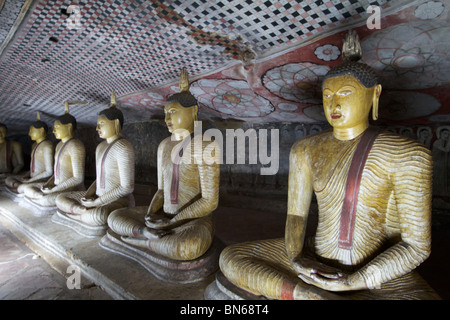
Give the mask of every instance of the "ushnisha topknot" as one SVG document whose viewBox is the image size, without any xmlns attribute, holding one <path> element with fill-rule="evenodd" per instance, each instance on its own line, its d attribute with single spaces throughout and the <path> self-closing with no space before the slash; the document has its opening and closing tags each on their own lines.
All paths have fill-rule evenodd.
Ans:
<svg viewBox="0 0 450 320">
<path fill-rule="evenodd" d="M 55 120 L 58 121 L 64 125 L 71 123 L 74 131 L 75 129 L 76 131 L 77 123 L 76 118 L 72 116 L 69 112 L 69 103 L 67 100 L 65 103 L 65 114 L 61 116 L 60 116 Z"/>
<path fill-rule="evenodd" d="M 48 126 L 45 122 L 41 121 L 40 114 L 39 110 L 37 113 L 37 120 L 31 124 L 31 126 L 37 129 L 44 128 L 45 132 L 48 132 Z"/>
<path fill-rule="evenodd" d="M 371 88 L 380 82 L 379 81 L 376 71 L 366 64 L 359 62 L 362 57 L 362 51 L 357 33 L 353 30 L 350 30 L 347 34 L 343 42 L 342 56 L 344 63 L 331 69 L 324 78 L 324 82 L 327 79 L 344 75 L 353 75 L 361 84 L 367 88 Z"/>
<path fill-rule="evenodd" d="M 117 108 L 116 95 L 113 91 L 111 95 L 111 100 L 110 107 L 101 111 L 98 115 L 103 115 L 109 120 L 114 120 L 118 119 L 120 123 L 120 126 L 123 127 L 124 121 L 124 117 L 122 111 Z"/>
<path fill-rule="evenodd" d="M 189 91 L 189 81 L 188 74 L 185 68 L 184 67 L 181 71 L 179 85 L 180 92 L 178 93 L 173 94 L 167 97 L 166 101 L 169 102 L 175 101 L 179 103 L 184 107 L 191 107 L 198 104 L 197 100 Z"/>
</svg>

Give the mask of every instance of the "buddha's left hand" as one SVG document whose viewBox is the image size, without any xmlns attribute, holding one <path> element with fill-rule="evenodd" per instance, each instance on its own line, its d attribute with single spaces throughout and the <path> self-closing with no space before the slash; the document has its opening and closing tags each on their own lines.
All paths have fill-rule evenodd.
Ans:
<svg viewBox="0 0 450 320">
<path fill-rule="evenodd" d="M 98 198 L 97 199 L 89 198 L 82 198 L 81 200 L 81 204 L 85 207 L 87 208 L 98 207 L 100 204 Z"/>
<path fill-rule="evenodd" d="M 296 263 L 295 268 L 298 273 L 298 277 L 306 283 L 320 288 L 325 290 L 338 292 L 343 291 L 358 290 L 366 288 L 364 280 L 358 273 L 350 274 L 345 273 L 335 268 L 333 268 L 311 260 L 307 260 L 302 263 Z"/>
<path fill-rule="evenodd" d="M 167 227 L 171 224 L 170 219 L 169 217 L 163 216 L 164 217 L 159 217 L 156 219 L 146 219 L 145 222 L 146 226 L 150 228 L 157 229 L 159 229 Z"/>
</svg>

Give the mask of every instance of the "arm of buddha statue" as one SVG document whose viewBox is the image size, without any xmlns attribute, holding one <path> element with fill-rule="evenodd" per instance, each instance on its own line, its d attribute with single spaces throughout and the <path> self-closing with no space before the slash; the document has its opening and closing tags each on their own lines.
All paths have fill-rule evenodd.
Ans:
<svg viewBox="0 0 450 320">
<path fill-rule="evenodd" d="M 86 203 L 85 205 L 91 207 L 95 207 L 108 204 L 132 193 L 134 189 L 135 164 L 135 160 L 134 151 L 132 146 L 128 141 L 123 141 L 125 148 L 119 148 L 113 151 L 115 152 L 119 178 L 120 183 L 92 201 Z"/>
<path fill-rule="evenodd" d="M 175 224 L 179 224 L 180 222 L 203 217 L 208 215 L 217 208 L 219 200 L 220 168 L 221 150 L 214 142 L 208 145 L 209 150 L 214 150 L 209 156 L 204 156 L 203 152 L 200 153 L 194 152 L 195 161 L 198 163 L 198 169 L 200 181 L 200 188 L 201 192 L 200 197 L 193 202 L 184 207 L 170 220 L 169 225 Z M 204 150 L 205 146 L 204 144 L 202 151 Z"/>
<path fill-rule="evenodd" d="M 431 221 L 433 164 L 430 152 L 422 146 L 409 148 L 408 152 L 404 152 L 398 160 L 391 181 L 394 187 L 394 193 L 399 213 L 399 224 L 401 235 L 401 240 L 380 254 L 357 272 L 364 280 L 368 288 L 374 288 L 387 281 L 400 277 L 411 271 L 428 258 L 431 252 Z"/>
<path fill-rule="evenodd" d="M 54 183 L 55 177 L 53 174 L 47 181 L 48 182 L 45 182 L 41 188 L 42 191 L 51 189 L 52 188 L 56 185 Z"/>
<path fill-rule="evenodd" d="M 288 209 L 285 233 L 285 239 L 286 251 L 293 268 L 297 273 L 299 278 L 310 284 L 314 284 L 315 277 L 337 280 L 343 276 L 340 270 L 330 267 L 319 262 L 306 254 L 304 247 L 307 223 L 313 191 L 313 183 L 311 170 L 307 151 L 308 147 L 308 140 L 300 140 L 292 147 L 289 160 L 288 200 Z"/>
<path fill-rule="evenodd" d="M 14 168 L 12 173 L 15 174 L 19 173 L 23 168 L 24 166 L 24 160 L 22 146 L 19 142 L 14 141 L 14 143 L 12 143 L 12 152 L 13 152 L 12 156 L 12 160 L 13 166 Z"/>
<path fill-rule="evenodd" d="M 428 258 L 431 251 L 431 214 L 432 158 L 428 151 L 420 151 L 425 148 L 413 145 L 410 149 L 400 155 L 394 156 L 390 155 L 390 163 L 398 163 L 392 170 L 391 178 L 399 216 L 400 240 L 370 261 L 355 272 L 351 274 L 336 273 L 335 277 L 312 274 L 308 277 L 300 277 L 306 282 L 326 290 L 335 291 L 343 291 L 379 288 L 382 283 L 392 280 L 407 274 Z"/>
<path fill-rule="evenodd" d="M 216 209 L 218 205 L 219 197 L 220 169 L 219 160 L 221 156 L 220 149 L 218 148 L 210 148 L 215 150 L 214 158 L 207 162 L 202 159 L 197 159 L 201 193 L 198 199 L 192 199 L 195 200 L 184 207 L 173 217 L 171 219 L 163 218 L 153 223 L 151 221 L 147 221 L 147 226 L 151 228 L 161 228 L 180 224 L 182 222 L 206 216 Z M 203 157 L 203 154 L 193 154 L 196 156 Z"/>
<path fill-rule="evenodd" d="M 145 219 L 146 222 L 151 223 L 151 221 L 156 220 L 161 218 L 161 216 L 157 214 L 164 205 L 164 192 L 163 165 L 163 160 L 164 146 L 164 142 L 159 144 L 157 151 L 157 179 L 158 189 L 154 195 L 150 204 L 148 208 L 147 213 Z"/>
<path fill-rule="evenodd" d="M 72 177 L 54 186 L 50 191 L 51 193 L 63 191 L 76 186 L 82 183 L 84 179 L 85 161 L 85 148 L 81 141 L 76 140 L 70 145 L 68 145 L 67 151 L 70 155 L 71 159 L 72 173 Z"/>
<path fill-rule="evenodd" d="M 35 181 L 49 177 L 53 174 L 53 170 L 54 150 L 53 145 L 50 144 L 46 145 L 45 144 L 44 157 L 45 170 L 31 178 L 26 182 L 31 182 Z"/>
<path fill-rule="evenodd" d="M 285 241 L 287 254 L 292 263 L 296 265 L 298 260 L 302 257 L 302 252 L 304 244 L 308 215 L 313 192 L 311 174 L 309 166 L 305 154 L 303 145 L 300 143 L 295 143 L 290 152 L 289 163 L 288 188 L 288 208 L 285 232 Z"/>
<path fill-rule="evenodd" d="M 81 200 L 81 204 L 84 206 L 86 206 L 85 202 L 89 202 L 96 198 L 96 186 L 97 182 L 98 181 L 94 180 L 89 187 L 86 192 L 84 196 Z"/>
</svg>

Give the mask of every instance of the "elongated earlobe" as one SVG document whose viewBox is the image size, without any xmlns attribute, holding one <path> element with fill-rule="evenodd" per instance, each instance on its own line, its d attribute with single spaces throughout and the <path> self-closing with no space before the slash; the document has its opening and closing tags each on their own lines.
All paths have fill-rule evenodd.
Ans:
<svg viewBox="0 0 450 320">
<path fill-rule="evenodd" d="M 119 119 L 115 119 L 114 121 L 115 129 L 117 135 L 120 135 L 121 133 L 122 127 L 121 129 L 120 121 Z"/>
<path fill-rule="evenodd" d="M 74 128 L 72 124 L 73 123 L 68 123 L 70 136 L 73 136 L 74 134 Z"/>
<path fill-rule="evenodd" d="M 381 85 L 377 84 L 375 88 L 373 97 L 372 110 L 372 116 L 373 120 L 377 120 L 378 118 L 379 104 L 379 100 L 381 93 L 382 89 Z"/>
<path fill-rule="evenodd" d="M 196 105 L 194 106 L 193 107 L 193 113 L 194 125 L 195 127 L 197 120 L 198 122 L 198 106 Z"/>
</svg>

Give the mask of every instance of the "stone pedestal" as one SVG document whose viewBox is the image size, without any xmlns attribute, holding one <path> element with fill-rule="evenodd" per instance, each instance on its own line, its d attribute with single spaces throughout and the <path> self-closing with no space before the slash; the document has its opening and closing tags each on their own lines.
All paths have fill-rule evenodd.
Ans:
<svg viewBox="0 0 450 320">
<path fill-rule="evenodd" d="M 206 288 L 204 296 L 205 300 L 268 300 L 264 297 L 255 295 L 238 287 L 233 284 L 219 271 L 216 274 L 216 279 Z"/>
<path fill-rule="evenodd" d="M 129 258 L 137 262 L 157 278 L 160 280 L 171 283 L 191 283 L 204 280 L 214 273 L 218 270 L 218 262 L 220 253 L 224 246 L 220 240 L 215 238 L 211 246 L 204 255 L 194 260 L 186 261 L 178 261 L 167 258 L 151 251 L 147 249 L 140 248 L 127 243 L 121 240 L 120 236 L 109 229 L 106 234 L 100 241 L 100 246 L 109 251 Z"/>
<path fill-rule="evenodd" d="M 94 238 L 102 236 L 106 233 L 107 225 L 95 226 L 89 225 L 81 221 L 70 218 L 70 216 L 59 209 L 57 209 L 55 214 L 52 217 L 52 222 L 62 225 L 71 229 L 78 233 L 78 234 L 88 238 Z"/>
</svg>

